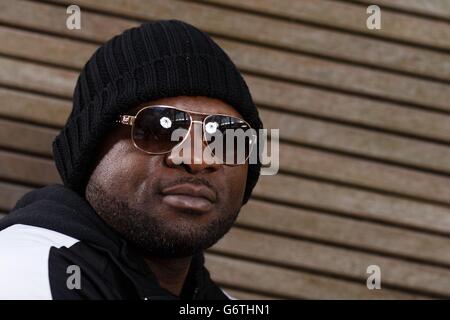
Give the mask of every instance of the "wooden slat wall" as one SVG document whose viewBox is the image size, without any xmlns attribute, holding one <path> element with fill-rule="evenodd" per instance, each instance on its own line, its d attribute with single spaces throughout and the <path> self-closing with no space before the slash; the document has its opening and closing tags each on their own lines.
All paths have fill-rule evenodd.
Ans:
<svg viewBox="0 0 450 320">
<path fill-rule="evenodd" d="M 414 1 L 404 0 L 380 0 L 375 2 L 385 7 L 411 13 L 414 14 L 424 15 L 426 17 L 441 18 L 445 21 L 448 21 L 450 18 L 450 3 L 446 0 L 418 0 Z M 373 4 L 374 3 L 370 0 L 355 0 L 361 3 Z"/>
<path fill-rule="evenodd" d="M 450 106 L 450 0 L 444 0 L 214 0 L 200 1 L 134 0 L 55 0 L 41 1 L 1 0 L 0 9 L 0 214 L 6 214 L 23 194 L 37 187 L 60 181 L 52 160 L 51 142 L 64 123 L 71 109 L 71 96 L 78 73 L 96 47 L 114 35 L 145 20 L 182 19 L 208 32 L 231 56 L 247 80 L 266 127 L 281 128 L 280 173 L 275 176 L 263 176 L 255 189 L 253 198 L 242 210 L 235 227 L 207 253 L 207 263 L 212 275 L 230 294 L 243 299 L 379 298 L 394 299 L 450 298 Z M 382 9 L 382 31 L 369 31 L 365 25 L 367 4 L 378 3 Z M 77 3 L 82 9 L 82 30 L 68 30 L 65 25 L 66 6 Z M 382 272 L 382 290 L 366 289 L 366 267 L 372 264 L 380 265 Z"/>
</svg>

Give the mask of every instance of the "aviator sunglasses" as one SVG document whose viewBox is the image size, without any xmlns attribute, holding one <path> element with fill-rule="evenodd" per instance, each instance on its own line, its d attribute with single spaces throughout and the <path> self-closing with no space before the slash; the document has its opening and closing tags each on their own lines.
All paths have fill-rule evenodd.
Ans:
<svg viewBox="0 0 450 320">
<path fill-rule="evenodd" d="M 249 157 L 256 142 L 256 135 L 249 124 L 244 120 L 234 116 L 222 114 L 212 114 L 189 111 L 176 108 L 171 106 L 161 105 L 153 105 L 144 107 L 137 112 L 135 116 L 129 115 L 120 115 L 117 122 L 122 124 L 131 126 L 131 136 L 134 146 L 138 149 L 149 154 L 164 154 L 169 153 L 175 148 L 182 145 L 187 138 L 194 123 L 202 124 L 203 135 L 202 139 L 204 144 L 209 148 L 215 142 L 214 148 L 209 149 L 217 162 L 229 165 L 237 165 L 244 164 Z M 175 136 L 179 139 L 173 139 L 175 131 L 180 129 Z M 202 119 L 202 121 L 194 120 L 193 117 Z M 239 139 L 237 135 L 244 133 Z M 237 157 L 239 153 L 242 157 Z"/>
</svg>

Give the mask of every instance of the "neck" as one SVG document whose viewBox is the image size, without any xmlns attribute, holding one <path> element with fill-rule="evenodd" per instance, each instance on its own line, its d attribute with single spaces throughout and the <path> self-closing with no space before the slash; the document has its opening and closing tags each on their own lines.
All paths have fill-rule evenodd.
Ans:
<svg viewBox="0 0 450 320">
<path fill-rule="evenodd" d="M 152 257 L 146 257 L 147 264 L 151 270 L 155 275 L 161 287 L 167 290 L 176 296 L 180 296 L 186 277 L 188 273 L 192 257 L 175 258 L 169 259 L 164 259 Z"/>
</svg>

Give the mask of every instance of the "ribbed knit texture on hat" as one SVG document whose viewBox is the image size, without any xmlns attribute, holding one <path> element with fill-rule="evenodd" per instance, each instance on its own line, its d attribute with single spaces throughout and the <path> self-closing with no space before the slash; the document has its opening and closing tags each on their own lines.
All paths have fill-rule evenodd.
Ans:
<svg viewBox="0 0 450 320">
<path fill-rule="evenodd" d="M 112 128 L 117 117 L 139 104 L 165 97 L 186 96 L 203 96 L 220 99 L 234 107 L 254 129 L 262 128 L 262 123 L 245 82 L 236 67 L 227 55 L 207 34 L 184 22 L 175 20 L 161 20 L 130 29 L 113 38 L 97 49 L 81 71 L 73 94 L 73 108 L 66 124 L 53 142 L 53 152 L 55 163 L 64 184 L 83 196 L 87 182 L 94 168 L 97 149 L 104 135 Z M 260 164 L 249 164 L 247 183 L 243 204 L 247 202 L 258 179 L 260 171 Z"/>
</svg>

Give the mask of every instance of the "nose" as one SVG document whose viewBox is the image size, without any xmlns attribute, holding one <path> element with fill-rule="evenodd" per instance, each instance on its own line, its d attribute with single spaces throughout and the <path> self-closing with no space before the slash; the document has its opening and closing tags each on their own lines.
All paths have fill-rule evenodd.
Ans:
<svg viewBox="0 0 450 320">
<path fill-rule="evenodd" d="M 209 155 L 209 160 L 213 159 L 209 149 L 204 140 L 203 135 L 203 123 L 200 121 L 193 120 L 192 125 L 183 143 L 170 153 L 166 154 L 165 161 L 169 167 L 174 167 L 179 166 L 183 168 L 188 172 L 192 174 L 203 173 L 210 173 L 218 170 L 221 165 L 215 161 L 209 161 L 204 157 Z"/>
</svg>

